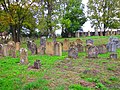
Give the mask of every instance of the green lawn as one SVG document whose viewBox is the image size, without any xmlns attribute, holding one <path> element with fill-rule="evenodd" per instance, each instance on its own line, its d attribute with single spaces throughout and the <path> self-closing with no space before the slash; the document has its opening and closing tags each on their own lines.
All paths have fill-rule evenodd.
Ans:
<svg viewBox="0 0 120 90">
<path fill-rule="evenodd" d="M 17 58 L 5 57 L 0 59 L 0 90 L 96 90 L 94 89 L 101 90 L 120 90 L 120 50 L 117 50 L 118 56 L 118 58 L 119 59 L 115 60 L 108 59 L 110 53 L 103 54 L 99 54 L 99 57 L 96 59 L 90 59 L 86 58 L 86 54 L 85 52 L 79 53 L 79 58 L 77 59 L 68 59 L 67 56 L 67 52 L 63 52 L 63 54 L 61 57 L 57 56 L 53 56 L 43 55 L 44 56 L 38 55 L 31 55 L 29 50 L 29 55 L 28 60 L 29 58 L 29 64 L 27 65 L 23 65 L 19 64 L 19 52 L 17 52 Z M 90 39 L 91 38 L 95 41 L 95 45 L 106 44 L 108 41 L 109 36 L 104 37 L 104 36 L 98 37 L 100 36 L 94 36 L 90 37 L 81 37 L 84 43 L 82 44 L 86 45 L 85 44 L 86 39 Z M 41 61 L 42 64 L 41 69 L 38 70 L 28 69 L 29 66 L 33 65 L 33 64 L 36 59 L 42 60 Z M 26 47 L 26 42 L 23 41 L 22 45 L 20 46 L 25 47 Z M 39 47 L 40 40 L 35 40 L 35 41 Z M 76 40 L 78 38 L 68 38 L 72 41 Z M 60 38 L 56 40 L 58 41 L 62 41 L 65 39 L 61 38 Z M 48 41 L 51 41 L 51 39 L 48 39 Z M 119 37 L 120 39 L 120 36 L 116 36 Z"/>
</svg>

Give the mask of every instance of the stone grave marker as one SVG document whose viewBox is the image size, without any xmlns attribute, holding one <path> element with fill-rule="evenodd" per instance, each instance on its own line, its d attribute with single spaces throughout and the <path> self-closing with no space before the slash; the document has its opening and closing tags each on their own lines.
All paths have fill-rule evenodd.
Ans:
<svg viewBox="0 0 120 90">
<path fill-rule="evenodd" d="M 54 55 L 54 42 L 46 42 L 46 51 L 45 51 L 47 55 Z"/>
<path fill-rule="evenodd" d="M 115 42 L 109 42 L 106 47 L 107 47 L 108 52 L 116 52 L 116 50 L 117 46 Z"/>
<path fill-rule="evenodd" d="M 43 55 L 45 54 L 45 46 L 43 45 L 39 46 L 37 49 L 37 53 Z"/>
<path fill-rule="evenodd" d="M 76 39 L 75 43 L 76 42 L 78 44 L 82 44 L 84 42 L 80 39 Z"/>
<path fill-rule="evenodd" d="M 8 49 L 8 45 L 6 44 L 4 44 L 3 49 L 3 55 L 5 56 L 9 56 Z"/>
<path fill-rule="evenodd" d="M 86 41 L 86 45 L 93 45 L 94 43 L 95 42 L 91 39 L 87 39 Z"/>
<path fill-rule="evenodd" d="M 107 50 L 106 45 L 101 45 L 97 46 L 99 53 L 100 54 L 108 53 L 107 52 Z"/>
<path fill-rule="evenodd" d="M 54 46 L 54 48 L 55 52 L 54 50 L 55 55 L 60 56 L 62 56 L 62 46 L 60 42 L 56 42 Z"/>
<path fill-rule="evenodd" d="M 88 36 L 91 36 L 90 31 L 88 31 Z"/>
<path fill-rule="evenodd" d="M 68 39 L 65 39 L 63 42 L 63 51 L 68 51 L 69 49 L 69 47 L 70 43 Z"/>
<path fill-rule="evenodd" d="M 113 59 L 117 59 L 117 54 L 116 53 L 112 53 L 111 55 L 110 53 L 110 58 Z"/>
<path fill-rule="evenodd" d="M 0 44 L 0 56 L 3 56 L 3 44 Z"/>
<path fill-rule="evenodd" d="M 100 32 L 100 36 L 103 36 L 103 34 L 101 30 Z"/>
<path fill-rule="evenodd" d="M 27 49 L 23 48 L 21 48 L 20 51 L 20 63 L 23 64 L 28 64 L 29 63 L 28 60 L 28 54 Z"/>
<path fill-rule="evenodd" d="M 43 35 L 40 39 L 40 45 L 46 46 L 46 37 L 44 36 Z"/>
<path fill-rule="evenodd" d="M 77 48 L 73 48 L 73 47 L 69 49 L 68 52 L 68 57 L 70 58 L 74 58 L 74 59 L 78 58 L 78 52 Z"/>
<path fill-rule="evenodd" d="M 78 52 L 83 52 L 84 50 L 84 46 L 81 44 L 77 44 L 76 47 L 78 50 Z"/>
<path fill-rule="evenodd" d="M 98 56 L 98 52 L 99 54 L 98 48 L 95 46 L 90 46 L 88 49 L 87 55 L 88 53 L 88 58 L 97 58 Z"/>
<path fill-rule="evenodd" d="M 16 50 L 20 50 L 20 42 L 16 42 Z"/>
<path fill-rule="evenodd" d="M 34 63 L 34 68 L 36 69 L 40 69 L 41 65 L 41 64 L 40 60 L 36 60 Z"/>
</svg>

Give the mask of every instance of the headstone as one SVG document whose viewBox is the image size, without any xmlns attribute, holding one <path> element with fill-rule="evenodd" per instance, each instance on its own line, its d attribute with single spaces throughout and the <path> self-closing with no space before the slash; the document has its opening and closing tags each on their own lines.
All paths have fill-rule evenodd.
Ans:
<svg viewBox="0 0 120 90">
<path fill-rule="evenodd" d="M 96 46 L 92 46 L 88 48 L 88 53 L 87 51 L 88 54 L 88 58 L 97 58 L 98 56 L 98 52 L 99 54 L 98 49 Z"/>
<path fill-rule="evenodd" d="M 10 56 L 14 58 L 16 58 L 16 49 L 15 42 L 13 41 L 9 41 L 7 45 L 8 45 L 8 49 L 9 55 Z"/>
<path fill-rule="evenodd" d="M 34 63 L 34 68 L 36 69 L 40 69 L 41 65 L 41 64 L 40 60 L 36 60 Z"/>
<path fill-rule="evenodd" d="M 3 44 L 0 44 L 0 56 L 3 56 Z"/>
<path fill-rule="evenodd" d="M 111 55 L 110 53 L 110 58 L 113 59 L 117 59 L 117 54 L 113 53 Z"/>
<path fill-rule="evenodd" d="M 70 47 L 74 47 L 78 44 L 77 43 L 73 41 L 69 43 L 69 47 L 72 48 Z"/>
<path fill-rule="evenodd" d="M 106 47 L 107 47 L 108 52 L 116 52 L 116 50 L 117 46 L 115 42 L 109 42 Z"/>
<path fill-rule="evenodd" d="M 63 51 L 68 51 L 69 49 L 69 47 L 70 43 L 68 39 L 65 39 L 63 42 Z"/>
<path fill-rule="evenodd" d="M 8 49 L 8 45 L 6 44 L 4 44 L 3 49 L 3 55 L 5 56 L 9 56 Z"/>
<path fill-rule="evenodd" d="M 101 30 L 100 32 L 100 36 L 103 36 L 103 34 Z"/>
<path fill-rule="evenodd" d="M 77 48 L 70 48 L 68 51 L 68 57 L 70 58 L 74 58 L 74 59 L 78 58 L 78 52 Z"/>
<path fill-rule="evenodd" d="M 39 46 L 37 49 L 37 53 L 43 55 L 45 54 L 45 46 L 43 45 Z"/>
<path fill-rule="evenodd" d="M 20 42 L 16 42 L 16 50 L 20 50 Z"/>
<path fill-rule="evenodd" d="M 40 45 L 46 46 L 46 37 L 44 36 L 43 35 L 40 39 Z"/>
<path fill-rule="evenodd" d="M 93 45 L 94 43 L 95 42 L 91 39 L 87 39 L 86 41 L 86 45 Z"/>
<path fill-rule="evenodd" d="M 80 39 L 76 39 L 75 43 L 76 42 L 78 44 L 82 44 L 84 42 Z"/>
<path fill-rule="evenodd" d="M 20 63 L 23 64 L 28 64 L 28 54 L 27 49 L 23 48 L 22 48 L 20 50 Z"/>
<path fill-rule="evenodd" d="M 46 42 L 46 51 L 45 51 L 47 55 L 54 55 L 54 42 Z"/>
<path fill-rule="evenodd" d="M 76 32 L 75 35 L 78 39 L 80 36 L 79 32 Z"/>
<path fill-rule="evenodd" d="M 81 44 L 77 44 L 76 46 L 78 50 L 78 52 L 83 52 L 84 50 L 84 46 Z"/>
<path fill-rule="evenodd" d="M 60 42 L 56 42 L 54 47 L 55 49 L 54 48 L 55 52 L 54 50 L 55 55 L 60 56 L 62 56 L 62 46 Z"/>
<path fill-rule="evenodd" d="M 95 30 L 95 36 L 98 36 L 98 30 Z"/>
<path fill-rule="evenodd" d="M 101 45 L 97 46 L 99 53 L 100 54 L 108 53 L 107 52 L 107 50 L 106 45 Z"/>
<path fill-rule="evenodd" d="M 90 31 L 88 31 L 88 36 L 92 36 L 90 34 Z"/>
</svg>

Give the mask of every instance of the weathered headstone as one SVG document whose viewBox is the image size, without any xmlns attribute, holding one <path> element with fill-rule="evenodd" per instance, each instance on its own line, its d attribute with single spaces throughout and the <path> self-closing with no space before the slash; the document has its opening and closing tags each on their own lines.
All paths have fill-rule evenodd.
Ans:
<svg viewBox="0 0 120 90">
<path fill-rule="evenodd" d="M 20 63 L 23 64 L 28 64 L 29 63 L 28 60 L 28 54 L 27 49 L 23 48 L 21 48 L 20 51 Z"/>
<path fill-rule="evenodd" d="M 34 68 L 36 69 L 40 69 L 41 65 L 41 64 L 40 60 L 36 60 L 34 63 Z"/>
<path fill-rule="evenodd" d="M 3 56 L 3 44 L 0 44 L 0 56 Z"/>
<path fill-rule="evenodd" d="M 43 55 L 45 54 L 45 46 L 43 45 L 39 46 L 37 49 L 37 53 Z"/>
<path fill-rule="evenodd" d="M 20 42 L 16 42 L 16 50 L 20 50 Z"/>
<path fill-rule="evenodd" d="M 4 56 L 8 56 L 9 55 L 8 50 L 8 45 L 6 44 L 4 44 L 3 49 L 3 54 Z"/>
<path fill-rule="evenodd" d="M 86 45 L 93 45 L 94 43 L 95 42 L 91 39 L 87 39 L 86 41 Z"/>
<path fill-rule="evenodd" d="M 54 48 L 55 52 L 54 50 L 55 55 L 60 56 L 62 56 L 62 46 L 60 42 L 56 42 L 54 46 Z"/>
<path fill-rule="evenodd" d="M 95 30 L 95 36 L 98 36 L 98 30 Z"/>
<path fill-rule="evenodd" d="M 84 50 L 84 46 L 81 44 L 77 44 L 76 46 L 78 50 L 78 52 L 83 52 Z"/>
<path fill-rule="evenodd" d="M 8 49 L 9 55 L 10 56 L 14 58 L 16 58 L 16 49 L 15 42 L 13 41 L 9 41 L 7 45 L 8 45 Z"/>
<path fill-rule="evenodd" d="M 88 36 L 91 36 L 90 31 L 88 31 Z"/>
<path fill-rule="evenodd" d="M 70 48 L 68 51 L 68 57 L 70 58 L 74 58 L 74 59 L 78 58 L 78 52 L 77 48 Z"/>
<path fill-rule="evenodd" d="M 107 50 L 106 45 L 101 45 L 97 46 L 99 53 L 99 54 L 103 54 L 107 52 Z"/>
<path fill-rule="evenodd" d="M 40 39 L 40 45 L 46 46 L 46 37 L 44 36 L 43 35 Z"/>
<path fill-rule="evenodd" d="M 45 51 L 47 55 L 54 55 L 54 42 L 46 42 L 46 51 Z"/>
<path fill-rule="evenodd" d="M 69 49 L 69 47 L 70 43 L 68 39 L 65 39 L 63 42 L 63 51 L 68 51 Z"/>
<path fill-rule="evenodd" d="M 92 46 L 88 48 L 88 53 L 87 51 L 88 57 L 89 58 L 97 58 L 98 56 L 98 52 L 99 54 L 98 48 L 96 46 Z"/>
<path fill-rule="evenodd" d="M 116 49 L 117 47 L 115 42 L 110 42 L 106 45 L 108 52 L 116 52 Z"/>
<path fill-rule="evenodd" d="M 82 44 L 84 42 L 80 39 L 76 39 L 75 43 L 76 42 L 78 44 Z"/>
<path fill-rule="evenodd" d="M 80 36 L 79 32 L 76 32 L 75 35 L 78 39 Z"/>
<path fill-rule="evenodd" d="M 110 53 L 110 58 L 113 59 L 117 59 L 117 54 L 116 53 L 112 53 L 111 55 Z"/>
</svg>

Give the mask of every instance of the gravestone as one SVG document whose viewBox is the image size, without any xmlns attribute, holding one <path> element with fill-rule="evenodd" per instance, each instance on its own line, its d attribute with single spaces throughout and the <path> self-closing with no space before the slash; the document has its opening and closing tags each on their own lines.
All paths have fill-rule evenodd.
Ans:
<svg viewBox="0 0 120 90">
<path fill-rule="evenodd" d="M 16 50 L 20 50 L 20 42 L 16 42 Z"/>
<path fill-rule="evenodd" d="M 91 39 L 87 39 L 86 41 L 86 45 L 93 45 L 94 43 L 95 42 Z"/>
<path fill-rule="evenodd" d="M 98 48 L 95 46 L 90 46 L 88 49 L 87 55 L 88 53 L 88 58 L 97 58 L 98 56 L 98 52 L 99 54 Z"/>
<path fill-rule="evenodd" d="M 110 53 L 110 58 L 113 59 L 117 59 L 117 54 L 113 53 L 111 55 Z"/>
<path fill-rule="evenodd" d="M 63 42 L 63 51 L 68 51 L 69 49 L 69 47 L 70 43 L 68 39 L 65 39 Z"/>
<path fill-rule="evenodd" d="M 69 48 L 74 47 L 78 44 L 77 43 L 73 41 L 69 43 Z"/>
<path fill-rule="evenodd" d="M 43 45 L 39 46 L 37 49 L 37 53 L 43 55 L 45 54 L 45 46 Z"/>
<path fill-rule="evenodd" d="M 70 48 L 68 51 L 68 57 L 70 58 L 74 58 L 74 59 L 78 58 L 78 52 L 77 48 Z"/>
<path fill-rule="evenodd" d="M 28 54 L 27 49 L 23 48 L 22 48 L 20 50 L 20 63 L 23 64 L 28 64 Z"/>
<path fill-rule="evenodd" d="M 54 42 L 46 42 L 46 51 L 45 51 L 47 55 L 54 55 Z"/>
<path fill-rule="evenodd" d="M 44 36 L 43 35 L 40 39 L 40 45 L 46 46 L 46 37 Z"/>
<path fill-rule="evenodd" d="M 76 39 L 75 43 L 76 42 L 78 44 L 82 44 L 84 42 L 80 39 Z"/>
<path fill-rule="evenodd" d="M 115 42 L 110 42 L 106 45 L 108 52 L 116 52 L 116 50 L 117 46 Z"/>
<path fill-rule="evenodd" d="M 78 52 L 83 52 L 84 50 L 84 46 L 81 44 L 77 44 L 76 47 L 78 50 Z"/>
<path fill-rule="evenodd" d="M 55 55 L 60 56 L 62 56 L 62 46 L 60 42 L 56 42 L 54 46 L 54 48 L 55 52 L 54 50 Z"/>
<path fill-rule="evenodd" d="M 98 36 L 98 30 L 95 30 L 95 36 Z"/>
<path fill-rule="evenodd" d="M 88 36 L 92 36 L 90 34 L 90 31 L 88 31 Z"/>
<path fill-rule="evenodd" d="M 36 69 L 40 69 L 41 65 L 41 64 L 40 60 L 36 60 L 34 63 L 34 68 Z"/>
<path fill-rule="evenodd" d="M 100 32 L 100 36 L 103 36 L 103 34 L 101 30 Z"/>
<path fill-rule="evenodd" d="M 100 54 L 108 53 L 107 52 L 107 50 L 106 45 L 101 45 L 97 46 L 99 53 Z"/>
<path fill-rule="evenodd" d="M 3 56 L 3 44 L 0 44 L 0 56 Z"/>
<path fill-rule="evenodd" d="M 33 42 L 35 41 L 28 41 L 27 44 L 28 49 L 30 50 L 32 55 L 38 54 L 37 53 L 37 45 Z"/>
<path fill-rule="evenodd" d="M 8 45 L 8 50 L 9 56 L 14 57 L 12 58 L 16 58 L 16 46 L 14 41 L 9 41 L 7 45 Z"/>
<path fill-rule="evenodd" d="M 5 56 L 9 56 L 8 49 L 8 45 L 6 44 L 4 44 L 3 49 L 3 55 Z"/>
<path fill-rule="evenodd" d="M 75 35 L 78 39 L 80 36 L 79 32 L 76 32 Z"/>
</svg>

